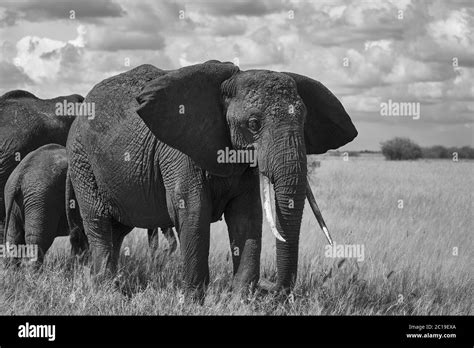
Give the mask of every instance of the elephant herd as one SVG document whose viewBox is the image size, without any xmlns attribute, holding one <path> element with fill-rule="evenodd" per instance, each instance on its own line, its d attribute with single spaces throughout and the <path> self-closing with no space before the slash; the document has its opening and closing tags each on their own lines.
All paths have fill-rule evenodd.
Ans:
<svg viewBox="0 0 474 348">
<path fill-rule="evenodd" d="M 7 93 L 0 98 L 1 122 L 0 132 L 1 136 L 0 159 L 0 189 L 4 194 L 0 195 L 0 215 L 2 236 L 1 241 L 10 245 L 38 245 L 38 254 L 35 260 L 36 265 L 41 265 L 45 254 L 57 236 L 69 236 L 69 228 L 66 213 L 66 180 L 68 164 L 65 146 L 68 133 L 74 117 L 68 116 L 59 116 L 55 114 L 56 104 L 65 102 L 80 103 L 85 99 L 79 95 L 74 95 L 47 100 L 42 100 L 25 91 L 18 90 Z M 76 249 L 72 249 L 73 255 L 81 255 L 89 248 L 81 222 L 77 232 L 70 235 L 78 239 L 72 244 Z M 171 229 L 163 232 L 169 241 L 171 253 L 177 247 Z M 150 245 L 156 246 L 158 229 L 148 231 Z M 72 221 L 80 219 L 78 209 L 67 209 Z M 21 260 L 17 258 L 12 262 L 19 264 Z M 67 194 L 72 195 L 72 186 Z"/>
<path fill-rule="evenodd" d="M 143 65 L 97 83 L 86 97 L 72 95 L 43 100 L 25 91 L 11 91 L 0 97 L 0 191 L 0 219 L 5 227 L 0 235 L 2 243 L 38 245 L 40 263 L 56 236 L 69 235 L 72 253 L 77 256 L 88 252 L 93 275 L 109 277 L 115 276 L 122 239 L 135 227 L 148 229 L 150 246 L 156 245 L 159 227 L 169 242 L 171 252 L 176 248 L 175 228 L 182 256 L 184 286 L 187 294 L 196 299 L 202 299 L 209 279 L 210 224 L 224 217 L 227 225 L 234 272 L 233 291 L 263 287 L 268 291 L 287 294 L 294 285 L 297 273 L 299 237 L 304 204 L 307 199 L 330 243 L 330 238 L 307 179 L 307 155 L 323 153 L 352 141 L 357 135 L 357 131 L 339 100 L 321 83 L 303 75 L 265 70 L 241 70 L 234 64 L 215 60 L 174 70 L 162 70 L 150 65 Z M 276 239 L 277 281 L 259 283 L 263 214 L 260 190 L 260 178 L 264 181 L 264 210 Z M 252 153 L 257 161 L 257 167 L 237 156 L 220 156 L 224 150 L 226 154 Z M 270 193 L 273 186 L 275 219 L 272 212 Z"/>
</svg>

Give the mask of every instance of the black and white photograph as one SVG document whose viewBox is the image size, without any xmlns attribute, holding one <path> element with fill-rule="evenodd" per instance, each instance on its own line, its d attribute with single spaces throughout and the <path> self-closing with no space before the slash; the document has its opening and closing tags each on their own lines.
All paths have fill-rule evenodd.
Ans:
<svg viewBox="0 0 474 348">
<path fill-rule="evenodd" d="M 87 332 L 106 332 L 111 341 L 127 340 L 125 331 L 155 343 L 158 332 L 172 342 L 205 343 L 224 333 L 238 342 L 255 342 L 245 328 L 276 342 L 294 342 L 284 320 L 305 322 L 320 336 L 332 329 L 332 343 L 349 342 L 354 331 L 358 341 L 443 345 L 474 342 L 465 325 L 474 313 L 474 2 L 467 0 L 7 0 L 0 0 L 0 331 L 0 345 L 98 342 Z M 186 317 L 207 327 L 209 340 L 193 337 L 199 329 L 177 321 Z M 240 329 L 215 326 L 220 319 L 249 321 Z M 273 319 L 276 327 L 258 330 L 257 323 Z M 142 321 L 149 328 L 138 335 Z"/>
</svg>

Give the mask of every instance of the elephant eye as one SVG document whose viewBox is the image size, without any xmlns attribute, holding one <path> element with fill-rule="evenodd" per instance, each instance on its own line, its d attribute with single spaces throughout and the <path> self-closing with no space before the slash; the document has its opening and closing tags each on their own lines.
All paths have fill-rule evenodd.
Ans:
<svg viewBox="0 0 474 348">
<path fill-rule="evenodd" d="M 258 119 L 254 118 L 250 118 L 248 122 L 248 128 L 253 132 L 257 132 L 260 128 L 260 121 Z"/>
</svg>

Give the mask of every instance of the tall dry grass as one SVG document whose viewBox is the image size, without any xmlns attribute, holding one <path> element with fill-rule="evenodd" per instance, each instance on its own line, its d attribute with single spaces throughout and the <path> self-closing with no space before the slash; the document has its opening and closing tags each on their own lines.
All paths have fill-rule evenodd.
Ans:
<svg viewBox="0 0 474 348">
<path fill-rule="evenodd" d="M 277 301 L 270 296 L 252 297 L 246 301 L 236 300 L 230 290 L 232 272 L 226 228 L 224 221 L 212 225 L 210 263 L 211 281 L 204 305 L 182 302 L 181 289 L 181 267 L 179 254 L 168 257 L 161 253 L 154 262 L 150 261 L 145 231 L 135 229 L 124 241 L 120 264 L 124 282 L 122 293 L 106 283 L 93 289 L 86 273 L 69 262 L 66 238 L 57 239 L 41 272 L 36 273 L 26 269 L 0 268 L 0 314 L 94 314 L 143 315 L 165 314 L 178 315 L 222 314 L 293 315 L 352 315 L 382 315 L 399 314 L 406 315 L 473 314 L 473 210 L 474 162 L 428 161 L 406 162 L 390 162 L 363 156 L 346 161 L 324 157 L 320 168 L 316 168 L 310 175 L 313 189 L 336 244 L 364 244 L 365 258 L 361 263 L 351 259 L 342 260 L 325 257 L 325 240 L 310 209 L 306 205 L 302 224 L 298 281 L 294 290 L 294 300 Z M 264 222 L 261 275 L 275 280 L 275 241 Z M 162 249 L 167 243 L 160 239 Z"/>
</svg>

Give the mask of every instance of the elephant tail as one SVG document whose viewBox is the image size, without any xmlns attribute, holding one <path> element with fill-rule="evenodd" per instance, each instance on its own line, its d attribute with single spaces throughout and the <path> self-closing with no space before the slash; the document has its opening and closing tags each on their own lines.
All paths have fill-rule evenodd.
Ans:
<svg viewBox="0 0 474 348">
<path fill-rule="evenodd" d="M 87 237 L 84 230 L 82 218 L 80 214 L 80 210 L 70 176 L 70 172 L 68 169 L 66 179 L 66 214 L 69 230 L 70 239 L 71 247 L 71 251 L 73 255 L 81 256 L 87 251 L 89 247 Z"/>
</svg>

